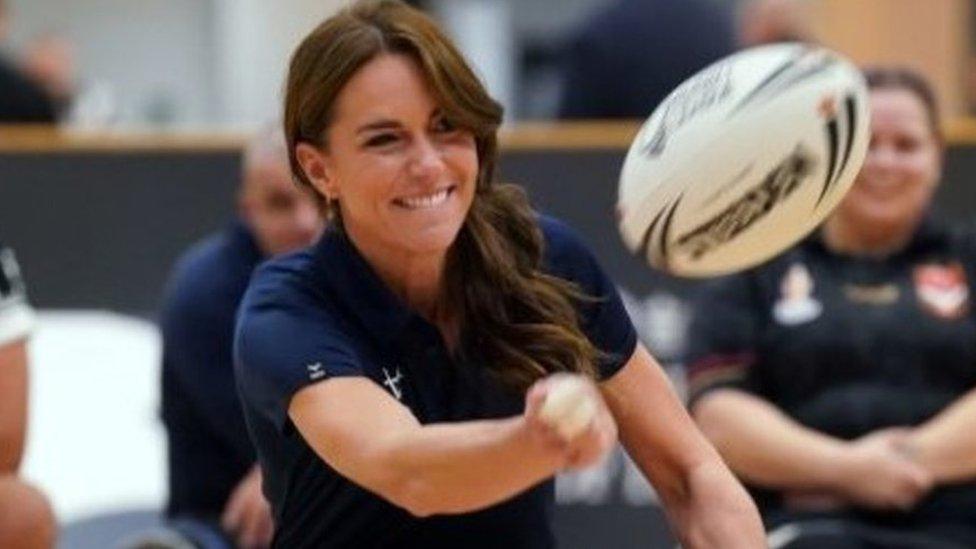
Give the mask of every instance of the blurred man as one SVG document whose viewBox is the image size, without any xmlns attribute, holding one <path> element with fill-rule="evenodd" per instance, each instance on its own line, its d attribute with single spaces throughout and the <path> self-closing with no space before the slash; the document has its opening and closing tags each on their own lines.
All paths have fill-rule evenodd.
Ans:
<svg viewBox="0 0 976 549">
<path fill-rule="evenodd" d="M 7 549 L 31 549 L 52 547 L 55 539 L 56 523 L 49 504 L 43 495 L 16 477 L 24 451 L 27 420 L 28 379 L 26 342 L 33 323 L 33 313 L 26 301 L 24 287 L 13 253 L 0 244 L 0 547 Z"/>
<path fill-rule="evenodd" d="M 564 55 L 561 99 L 558 116 L 569 119 L 645 118 L 681 82 L 712 62 L 731 53 L 734 46 L 733 24 L 731 14 L 714 3 L 706 0 L 617 0 L 589 19 L 574 34 Z"/>
<path fill-rule="evenodd" d="M 738 42 L 740 47 L 747 48 L 771 43 L 796 41 L 812 43 L 815 39 L 814 34 L 805 5 L 795 0 L 744 0 L 738 9 L 737 26 Z"/>
<path fill-rule="evenodd" d="M 36 37 L 24 47 L 22 66 L 25 73 L 43 90 L 53 103 L 58 117 L 63 119 L 70 107 L 76 94 L 76 67 L 74 47 L 69 40 L 56 34 L 48 33 Z"/>
<path fill-rule="evenodd" d="M 163 337 L 162 411 L 169 442 L 169 496 L 167 514 L 176 529 L 202 547 L 264 547 L 270 542 L 272 530 L 271 512 L 261 493 L 261 477 L 245 425 L 233 380 L 232 337 L 235 311 L 254 267 L 265 258 L 309 245 L 324 227 L 315 202 L 292 182 L 284 139 L 278 131 L 264 131 L 244 151 L 243 180 L 238 199 L 239 219 L 226 229 L 194 246 L 180 259 L 170 280 L 161 318 Z"/>
<path fill-rule="evenodd" d="M 35 82 L 11 61 L 0 56 L 0 124 L 7 123 L 52 123 L 56 121 L 56 109 L 53 99 L 49 97 L 42 87 Z M 0 0 L 0 45 L 6 41 L 6 28 L 9 23 L 7 7 L 4 1 Z"/>
</svg>

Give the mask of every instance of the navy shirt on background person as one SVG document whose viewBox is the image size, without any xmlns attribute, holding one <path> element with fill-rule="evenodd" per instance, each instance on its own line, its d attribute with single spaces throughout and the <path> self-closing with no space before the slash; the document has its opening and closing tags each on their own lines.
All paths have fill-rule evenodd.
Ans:
<svg viewBox="0 0 976 549">
<path fill-rule="evenodd" d="M 405 307 L 383 283 L 343 233 L 329 230 L 313 248 L 267 262 L 258 269 L 241 305 L 235 342 L 237 380 L 248 424 L 263 468 L 265 493 L 272 505 L 276 524 L 275 547 L 468 547 L 544 548 L 555 546 L 551 525 L 554 483 L 548 480 L 507 501 L 474 513 L 419 518 L 349 481 L 325 463 L 304 440 L 287 417 L 290 400 L 297 391 L 320 380 L 345 376 L 367 376 L 408 407 L 422 424 L 515 416 L 523 413 L 524 396 L 493 379 L 470 353 L 460 358 L 450 356 L 436 328 Z M 629 359 L 636 346 L 636 335 L 614 287 L 576 235 L 558 221 L 543 217 L 539 222 L 545 238 L 547 272 L 578 284 L 584 292 L 599 299 L 580 307 L 583 331 L 606 356 L 600 365 L 601 378 L 609 378 Z"/>
<path fill-rule="evenodd" d="M 211 521 L 218 520 L 231 492 L 255 463 L 255 454 L 247 432 L 233 377 L 232 347 L 235 314 L 254 268 L 263 259 L 253 235 L 240 221 L 194 246 L 179 260 L 170 279 L 160 323 L 163 334 L 162 394 L 162 415 L 168 436 L 169 498 L 166 511 L 169 517 L 193 517 Z"/>
<path fill-rule="evenodd" d="M 680 83 L 701 69 L 734 51 L 735 39 L 731 13 L 714 2 L 703 0 L 618 0 L 587 20 L 571 39 L 564 54 L 561 78 L 561 95 L 558 116 L 565 119 L 580 119 L 645 118 Z"/>
<path fill-rule="evenodd" d="M 761 267 L 709 283 L 701 292 L 690 332 L 689 375 L 690 406 L 710 391 L 729 386 L 766 399 L 802 425 L 847 441 L 887 427 L 919 425 L 976 386 L 976 237 L 927 220 L 905 249 L 887 258 L 858 257 L 832 252 L 817 234 Z M 863 516 L 879 520 L 893 520 L 896 527 L 931 524 L 967 525 L 969 543 L 976 543 L 976 480 L 934 489 L 911 513 L 885 516 L 864 511 Z M 753 490 L 767 519 L 775 523 L 783 510 L 778 492 Z"/>
</svg>

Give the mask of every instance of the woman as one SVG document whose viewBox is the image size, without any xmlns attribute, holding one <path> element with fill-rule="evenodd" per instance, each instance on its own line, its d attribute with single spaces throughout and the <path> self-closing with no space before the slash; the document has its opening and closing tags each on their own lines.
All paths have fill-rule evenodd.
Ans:
<svg viewBox="0 0 976 549">
<path fill-rule="evenodd" d="M 897 69 L 867 70 L 872 115 L 871 140 L 865 163 L 850 192 L 819 233 L 766 265 L 717 283 L 703 293 L 691 331 L 690 381 L 693 416 L 735 472 L 755 489 L 768 526 L 798 537 L 790 547 L 976 547 L 976 442 L 976 322 L 969 301 L 976 274 L 976 241 L 943 226 L 928 212 L 942 169 L 943 143 L 935 99 L 927 83 L 914 73 Z"/>
<path fill-rule="evenodd" d="M 322 240 L 308 251 L 271 262 L 257 272 L 241 306 L 236 340 L 238 385 L 276 519 L 276 547 L 552 547 L 553 474 L 595 463 L 611 448 L 617 432 L 660 493 L 678 533 L 688 547 L 758 547 L 762 542 L 759 518 L 747 496 L 690 421 L 652 358 L 639 346 L 612 285 L 570 230 L 553 220 L 536 217 L 519 190 L 492 182 L 501 111 L 442 32 L 421 13 L 397 1 L 359 3 L 324 22 L 303 41 L 292 58 L 285 99 L 285 127 L 296 179 L 316 192 L 334 219 Z M 565 442 L 538 417 L 548 384 L 559 375 L 586 376 L 600 410 L 587 431 Z"/>
</svg>

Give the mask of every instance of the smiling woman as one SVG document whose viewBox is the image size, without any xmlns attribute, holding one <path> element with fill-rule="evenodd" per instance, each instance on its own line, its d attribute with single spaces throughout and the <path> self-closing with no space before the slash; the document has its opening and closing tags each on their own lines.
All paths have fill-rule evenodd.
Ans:
<svg viewBox="0 0 976 549">
<path fill-rule="evenodd" d="M 520 188 L 493 182 L 500 109 L 444 34 L 425 16 L 401 1 L 360 2 L 318 26 L 300 45 L 291 60 L 285 103 L 285 128 L 294 173 L 332 214 L 333 225 L 311 250 L 271 261 L 257 270 L 240 308 L 235 343 L 237 382 L 275 516 L 275 547 L 552 547 L 553 474 L 595 464 L 614 446 L 619 425 L 622 440 L 660 494 L 686 547 L 759 547 L 762 543 L 759 519 L 747 496 L 689 420 L 659 366 L 640 345 L 613 284 L 573 232 L 559 221 L 535 214 Z M 579 428 L 561 432 L 541 414 L 548 391 L 570 380 L 576 400 L 590 406 Z"/>
<path fill-rule="evenodd" d="M 464 324 L 478 324 L 482 335 L 477 344 L 487 363 L 512 384 L 525 388 L 544 372 L 568 370 L 592 374 L 596 349 L 579 329 L 572 301 L 581 297 L 573 285 L 552 277 L 526 276 L 538 270 L 543 241 L 534 216 L 521 189 L 493 182 L 501 107 L 488 94 L 467 63 L 426 16 L 399 3 L 366 3 L 359 10 L 340 14 L 313 31 L 293 56 L 285 105 L 285 122 L 293 169 L 301 182 L 316 191 L 363 256 L 398 297 L 429 318 L 445 320 L 438 327 L 449 343 L 456 343 Z M 511 323 L 507 312 L 516 302 L 526 316 L 524 323 Z M 511 339 L 533 339 L 534 353 L 521 353 Z M 503 296 L 497 292 L 499 283 L 508 290 Z"/>
<path fill-rule="evenodd" d="M 436 275 L 441 269 L 437 263 L 425 260 L 448 248 L 461 228 L 474 196 L 478 164 L 475 139 L 471 132 L 454 126 L 441 111 L 427 87 L 424 75 L 412 59 L 404 54 L 386 54 L 374 59 L 351 78 L 336 101 L 334 121 L 326 135 L 327 148 L 320 149 L 308 143 L 297 144 L 298 158 L 315 189 L 336 203 L 344 228 L 368 260 L 389 276 L 398 269 L 427 264 L 435 268 L 428 279 L 432 290 L 438 286 Z"/>
<path fill-rule="evenodd" d="M 912 72 L 891 70 L 873 70 L 866 73 L 871 92 L 871 144 L 862 169 L 847 196 L 825 227 L 825 236 L 837 249 L 874 255 L 889 253 L 905 245 L 926 213 L 941 177 L 943 149 L 943 137 L 934 97 L 928 85 Z"/>
</svg>

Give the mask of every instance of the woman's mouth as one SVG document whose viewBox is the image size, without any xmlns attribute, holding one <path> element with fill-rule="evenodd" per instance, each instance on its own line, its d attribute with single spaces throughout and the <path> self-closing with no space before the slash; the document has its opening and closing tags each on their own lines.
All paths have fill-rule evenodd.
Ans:
<svg viewBox="0 0 976 549">
<path fill-rule="evenodd" d="M 434 208 L 443 204 L 454 191 L 456 186 L 450 186 L 426 195 L 398 198 L 393 201 L 398 206 L 412 210 L 417 210 Z"/>
</svg>

